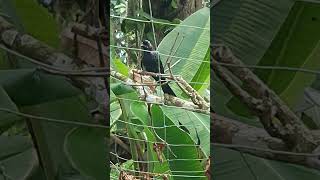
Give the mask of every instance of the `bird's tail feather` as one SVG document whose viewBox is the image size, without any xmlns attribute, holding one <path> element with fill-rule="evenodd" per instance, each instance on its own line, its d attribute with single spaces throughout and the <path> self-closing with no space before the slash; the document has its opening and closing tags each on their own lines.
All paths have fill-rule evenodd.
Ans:
<svg viewBox="0 0 320 180">
<path fill-rule="evenodd" d="M 176 96 L 175 94 L 169 85 L 167 84 L 165 84 L 161 86 L 164 93 L 167 94 L 177 97 Z"/>
</svg>

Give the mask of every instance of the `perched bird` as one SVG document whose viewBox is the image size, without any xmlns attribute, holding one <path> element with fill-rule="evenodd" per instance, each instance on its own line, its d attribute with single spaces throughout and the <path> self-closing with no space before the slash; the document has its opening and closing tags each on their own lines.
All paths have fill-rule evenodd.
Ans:
<svg viewBox="0 0 320 180">
<path fill-rule="evenodd" d="M 141 62 L 141 66 L 143 69 L 144 70 L 148 72 L 159 73 L 164 74 L 164 70 L 163 65 L 160 59 L 158 59 L 159 57 L 157 53 L 158 52 L 155 52 L 153 47 L 149 40 L 144 40 L 141 45 L 141 48 L 147 51 L 143 51 L 142 61 Z M 161 77 L 161 87 L 164 93 L 167 94 L 174 96 L 176 96 L 172 89 L 171 88 L 168 84 L 163 84 L 166 82 L 166 78 L 165 77 Z M 152 77 L 158 82 L 159 82 L 159 77 Z"/>
</svg>

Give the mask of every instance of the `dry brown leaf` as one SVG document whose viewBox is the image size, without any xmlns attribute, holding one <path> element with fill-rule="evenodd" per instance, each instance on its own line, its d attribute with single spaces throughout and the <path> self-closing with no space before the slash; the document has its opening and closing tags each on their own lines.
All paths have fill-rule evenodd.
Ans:
<svg viewBox="0 0 320 180">
<path fill-rule="evenodd" d="M 86 38 L 82 36 L 78 35 L 77 37 L 78 47 L 78 58 L 83 61 L 87 63 L 96 67 L 100 67 L 99 59 L 99 55 L 97 43 L 96 41 Z M 62 47 L 65 49 L 74 49 L 73 44 L 74 34 L 75 33 L 71 32 L 72 25 L 70 25 L 62 31 L 61 35 Z M 107 48 L 103 43 L 102 46 L 102 51 L 104 60 L 106 61 L 108 57 L 109 53 L 109 52 Z"/>
</svg>

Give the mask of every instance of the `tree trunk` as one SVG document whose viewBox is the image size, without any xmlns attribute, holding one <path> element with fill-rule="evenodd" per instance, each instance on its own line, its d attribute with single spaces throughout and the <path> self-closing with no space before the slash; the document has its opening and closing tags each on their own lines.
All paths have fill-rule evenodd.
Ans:
<svg viewBox="0 0 320 180">
<path fill-rule="evenodd" d="M 176 7 L 172 7 L 172 1 L 174 0 L 166 0 L 160 1 L 162 0 L 157 0 L 155 1 L 151 1 L 152 13 L 152 14 L 154 18 L 165 19 L 171 21 L 177 18 L 181 20 L 183 20 L 187 17 L 189 16 L 196 11 L 203 7 L 202 2 L 202 0 L 176 0 L 177 4 Z M 149 9 L 149 0 L 143 0 L 143 8 L 145 12 L 149 14 L 150 10 Z"/>
</svg>

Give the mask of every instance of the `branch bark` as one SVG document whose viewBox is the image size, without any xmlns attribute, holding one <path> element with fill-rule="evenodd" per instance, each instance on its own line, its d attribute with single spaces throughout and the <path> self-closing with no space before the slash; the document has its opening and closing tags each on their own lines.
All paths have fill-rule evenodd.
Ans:
<svg viewBox="0 0 320 180">
<path fill-rule="evenodd" d="M 80 67 L 75 63 L 73 59 L 64 54 L 59 52 L 53 48 L 38 40 L 30 35 L 21 33 L 11 24 L 2 17 L 0 17 L 0 42 L 7 48 L 25 56 L 33 59 L 39 62 L 48 66 L 53 67 L 53 69 L 59 69 L 71 72 L 72 71 L 77 71 L 88 67 Z M 106 117 L 109 112 L 108 93 L 107 87 L 105 87 L 103 77 L 71 77 L 67 75 L 75 84 L 82 84 L 78 87 L 84 91 L 82 92 L 95 92 L 92 94 L 87 93 L 87 95 L 96 101 L 101 107 L 101 113 Z"/>
<path fill-rule="evenodd" d="M 238 120 L 234 120 L 217 114 L 211 113 L 211 122 L 210 131 L 214 133 L 211 134 L 212 144 L 210 144 L 214 147 L 222 147 L 229 148 L 260 157 L 272 160 L 282 161 L 284 162 L 302 165 L 308 167 L 316 169 L 320 169 L 320 161 L 318 158 L 320 154 L 319 149 L 315 149 L 315 150 L 309 153 L 296 153 L 290 152 L 285 143 L 279 139 L 270 136 L 264 129 L 248 125 L 243 123 Z M 319 134 L 319 131 L 313 131 L 312 134 Z"/>
<path fill-rule="evenodd" d="M 211 65 L 214 72 L 222 81 L 228 89 L 244 103 L 245 103 L 254 114 L 258 116 L 266 131 L 273 137 L 280 138 L 286 144 L 288 148 L 295 152 L 312 152 L 318 145 L 311 131 L 307 129 L 300 119 L 289 109 L 287 105 L 252 72 L 248 68 L 244 68 L 242 62 L 234 56 L 228 48 L 222 45 L 212 46 L 212 56 L 213 60 Z M 248 92 L 235 82 L 235 77 L 242 81 L 246 85 L 252 88 Z M 223 67 L 219 62 L 233 65 L 237 65 L 240 67 L 228 66 Z"/>
<path fill-rule="evenodd" d="M 287 105 L 252 72 L 244 66 L 242 62 L 233 55 L 230 49 L 223 45 L 212 45 L 212 55 L 211 72 L 215 74 L 221 80 L 231 93 L 242 101 L 259 119 L 265 129 L 249 126 L 237 121 L 233 121 L 224 117 L 216 115 L 212 115 L 213 119 L 211 127 L 213 134 L 214 143 L 219 143 L 230 144 L 225 146 L 255 155 L 260 157 L 292 163 L 304 165 L 311 168 L 320 169 L 320 163 L 319 156 L 320 148 L 319 133 L 309 130 Z M 241 80 L 245 87 L 250 87 L 250 89 L 239 85 L 237 80 Z"/>
</svg>

